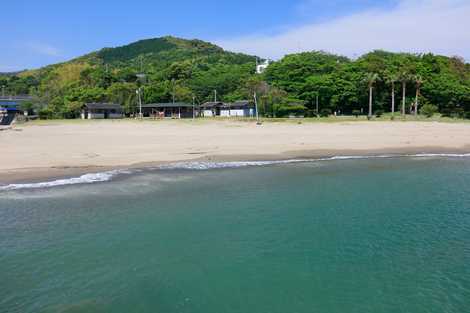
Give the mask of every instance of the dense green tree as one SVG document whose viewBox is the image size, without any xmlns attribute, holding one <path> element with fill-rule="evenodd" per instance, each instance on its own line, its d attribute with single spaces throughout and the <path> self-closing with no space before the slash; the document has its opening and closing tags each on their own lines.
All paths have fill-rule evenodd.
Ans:
<svg viewBox="0 0 470 313">
<path fill-rule="evenodd" d="M 371 85 L 366 88 L 364 80 L 368 73 L 375 73 L 384 79 L 373 83 L 373 105 L 376 112 L 385 111 L 395 112 L 396 84 L 401 84 L 401 110 L 403 114 L 414 107 L 414 113 L 419 113 L 419 105 L 437 106 L 439 112 L 447 116 L 470 116 L 470 65 L 460 58 L 425 54 L 394 53 L 378 50 L 366 54 L 355 60 L 333 54 L 317 51 L 288 55 L 270 65 L 263 75 L 255 74 L 256 57 L 226 51 L 212 44 L 197 40 L 187 40 L 171 37 L 142 40 L 119 48 L 107 48 L 64 63 L 48 66 L 40 69 L 12 74 L 0 74 L 0 84 L 8 95 L 33 94 L 35 106 L 47 117 L 76 117 L 78 107 L 87 102 L 109 101 L 121 104 L 129 115 L 135 113 L 136 103 L 136 90 L 141 87 L 143 103 L 148 103 L 195 100 L 199 103 L 213 100 L 216 89 L 220 101 L 252 100 L 256 91 L 259 107 L 259 112 L 267 116 L 278 116 L 287 114 L 312 115 L 327 112 L 341 114 L 360 114 L 370 110 Z M 415 97 L 407 96 L 414 93 Z"/>
<path fill-rule="evenodd" d="M 125 113 L 132 114 L 136 112 L 136 91 L 138 87 L 135 83 L 119 82 L 111 85 L 107 90 L 107 98 L 109 102 L 120 104 L 124 109 Z M 144 95 L 146 94 L 144 91 Z"/>
</svg>

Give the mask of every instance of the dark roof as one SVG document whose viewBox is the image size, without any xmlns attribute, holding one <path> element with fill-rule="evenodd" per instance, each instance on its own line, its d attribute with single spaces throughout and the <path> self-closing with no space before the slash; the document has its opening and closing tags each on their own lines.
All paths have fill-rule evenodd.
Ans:
<svg viewBox="0 0 470 313">
<path fill-rule="evenodd" d="M 88 103 L 83 106 L 89 109 L 95 109 L 93 110 L 102 109 L 113 109 L 118 110 L 122 109 L 121 105 L 113 103 Z"/>
<path fill-rule="evenodd" d="M 16 101 L 14 102 L 28 101 L 32 100 L 32 97 L 27 95 L 20 95 L 18 96 L 9 96 L 1 97 L 0 95 L 0 101 Z"/>
<path fill-rule="evenodd" d="M 169 108 L 188 107 L 192 107 L 193 105 L 189 103 L 180 102 L 176 102 L 174 103 L 162 103 L 144 104 L 143 103 L 142 108 Z"/>
<path fill-rule="evenodd" d="M 220 107 L 225 105 L 225 103 L 221 102 L 207 102 L 203 104 L 199 107 L 205 108 L 209 108 Z"/>
<path fill-rule="evenodd" d="M 238 101 L 234 101 L 236 102 L 226 104 L 225 107 L 229 108 L 238 107 L 238 108 L 245 107 L 253 107 L 254 105 L 255 104 L 251 101 L 245 100 L 242 100 Z"/>
</svg>

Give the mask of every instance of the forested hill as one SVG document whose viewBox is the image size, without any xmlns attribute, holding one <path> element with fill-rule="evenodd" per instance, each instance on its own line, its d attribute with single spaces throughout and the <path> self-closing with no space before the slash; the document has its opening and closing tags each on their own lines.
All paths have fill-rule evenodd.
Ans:
<svg viewBox="0 0 470 313">
<path fill-rule="evenodd" d="M 378 50 L 368 53 L 355 60 L 345 57 L 319 51 L 307 52 L 289 55 L 271 64 L 263 75 L 255 74 L 256 57 L 225 51 L 216 45 L 198 40 L 187 40 L 171 37 L 164 37 L 139 41 L 122 47 L 103 49 L 67 62 L 13 75 L 0 76 L 0 86 L 6 86 L 5 94 L 31 94 L 35 100 L 34 104 L 46 117 L 76 117 L 83 103 L 107 101 L 121 104 L 127 113 L 136 112 L 136 90 L 141 87 L 144 103 L 179 101 L 191 102 L 194 97 L 198 103 L 213 99 L 213 91 L 217 90 L 220 100 L 229 102 L 242 99 L 251 99 L 255 90 L 259 97 L 260 113 L 267 116 L 312 115 L 316 113 L 317 99 L 319 113 L 366 114 L 369 108 L 369 91 L 373 92 L 373 113 L 390 112 L 392 105 L 392 93 L 395 97 L 395 112 L 402 110 L 410 114 L 417 98 L 419 102 L 420 113 L 429 114 L 438 111 L 444 115 L 470 118 L 470 65 L 460 58 L 426 54 L 395 53 Z M 145 74 L 145 80 L 140 77 L 140 73 Z"/>
<path fill-rule="evenodd" d="M 191 101 L 194 95 L 199 103 L 211 98 L 213 90 L 217 89 L 218 93 L 227 100 L 240 99 L 240 86 L 255 73 L 256 57 L 227 51 L 215 45 L 199 40 L 188 40 L 172 37 L 163 37 L 143 40 L 120 47 L 103 49 L 63 63 L 48 66 L 35 70 L 25 71 L 13 76 L 0 76 L 0 85 L 6 85 L 6 94 L 32 94 L 39 102 L 48 104 L 47 109 L 51 116 L 72 117 L 76 115 L 80 106 L 86 102 L 112 101 L 122 104 L 128 111 L 132 111 L 136 104 L 135 90 L 142 86 L 144 90 L 144 103 L 171 101 L 174 97 L 179 101 Z M 141 73 L 145 74 L 145 79 L 138 79 Z"/>
</svg>

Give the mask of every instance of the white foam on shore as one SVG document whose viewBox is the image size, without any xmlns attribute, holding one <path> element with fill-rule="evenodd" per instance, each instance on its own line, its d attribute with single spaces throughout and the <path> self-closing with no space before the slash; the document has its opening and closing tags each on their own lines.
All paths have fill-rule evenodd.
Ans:
<svg viewBox="0 0 470 313">
<path fill-rule="evenodd" d="M 451 153 L 445 154 L 440 154 L 426 153 L 422 153 L 420 154 L 407 155 L 405 156 L 414 157 L 440 157 L 459 158 L 463 158 L 470 157 L 470 153 L 466 154 L 449 154 Z"/>
<path fill-rule="evenodd" d="M 390 155 L 352 156 L 336 156 L 324 158 L 279 160 L 267 161 L 245 161 L 223 162 L 178 162 L 151 168 L 148 170 L 205 170 L 231 168 L 236 168 L 285 164 L 303 163 L 328 161 L 345 160 L 376 159 L 412 157 L 417 158 L 463 158 L 470 157 L 470 154 L 452 154 L 422 153 L 420 154 Z M 137 169 L 133 170 L 116 170 L 97 173 L 91 173 L 76 177 L 45 182 L 17 184 L 11 184 L 0 187 L 0 191 L 9 191 L 27 189 L 34 189 L 49 188 L 61 186 L 81 184 L 90 184 L 109 181 L 120 174 L 131 174 L 145 171 L 142 169 Z"/>
<path fill-rule="evenodd" d="M 19 184 L 11 184 L 4 186 L 0 186 L 0 191 L 6 191 L 26 189 L 32 189 L 49 188 L 53 187 L 70 185 L 81 184 L 88 184 L 93 183 L 110 181 L 114 177 L 123 172 L 118 170 L 103 172 L 86 174 L 79 177 L 74 177 L 65 179 L 61 179 L 47 182 L 29 183 Z"/>
<path fill-rule="evenodd" d="M 285 164 L 306 162 L 313 161 L 313 159 L 291 159 L 289 160 L 260 161 L 244 161 L 222 162 L 181 162 L 164 165 L 158 167 L 155 169 L 166 170 L 182 169 L 191 170 L 208 170 L 212 169 L 235 168 L 257 166 L 263 166 L 279 164 Z"/>
</svg>

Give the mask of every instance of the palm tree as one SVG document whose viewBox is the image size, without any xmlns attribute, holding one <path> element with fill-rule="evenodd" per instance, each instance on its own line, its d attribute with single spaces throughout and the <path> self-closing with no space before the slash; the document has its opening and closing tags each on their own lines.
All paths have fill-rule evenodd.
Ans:
<svg viewBox="0 0 470 313">
<path fill-rule="evenodd" d="M 399 81 L 401 82 L 402 86 L 402 115 L 405 116 L 406 114 L 406 90 L 407 84 L 410 79 L 410 74 L 405 70 L 399 74 Z"/>
<path fill-rule="evenodd" d="M 372 114 L 373 94 L 373 89 L 375 84 L 379 79 L 379 75 L 376 73 L 367 73 L 365 80 L 367 82 L 369 90 L 369 106 L 368 119 L 370 119 L 372 118 Z"/>
<path fill-rule="evenodd" d="M 414 113 L 416 117 L 418 113 L 420 90 L 422 85 L 424 81 L 424 80 L 420 74 L 414 76 L 414 80 L 416 84 L 416 92 L 415 107 L 415 111 Z"/>
<path fill-rule="evenodd" d="M 386 75 L 386 80 L 387 84 L 391 85 L 392 90 L 391 91 L 391 109 L 392 115 L 391 119 L 393 120 L 395 116 L 395 84 L 398 80 L 399 82 L 399 76 L 397 73 L 393 72 L 388 72 Z"/>
</svg>

